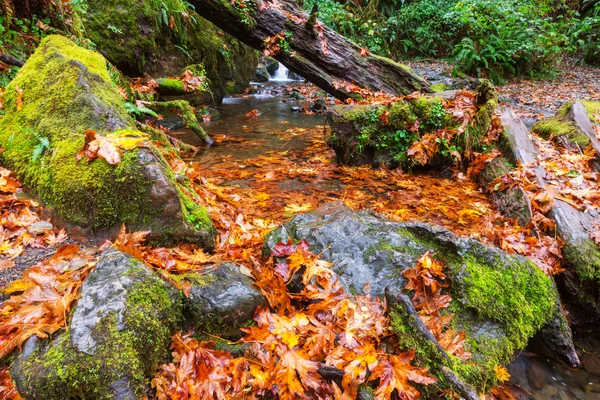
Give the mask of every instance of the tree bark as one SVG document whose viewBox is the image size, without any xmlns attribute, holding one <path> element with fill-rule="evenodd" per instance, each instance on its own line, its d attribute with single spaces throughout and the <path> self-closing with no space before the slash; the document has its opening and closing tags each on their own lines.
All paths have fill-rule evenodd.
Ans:
<svg viewBox="0 0 600 400">
<path fill-rule="evenodd" d="M 249 12 L 243 23 L 241 10 L 230 4 L 229 0 L 189 0 L 199 14 L 242 42 L 259 50 L 265 49 L 265 40 L 283 34 L 286 49 L 271 55 L 290 70 L 300 75 L 340 100 L 346 100 L 353 95 L 345 83 L 350 83 L 372 91 L 381 91 L 398 96 L 411 94 L 416 91 L 431 92 L 429 85 L 424 79 L 414 73 L 408 68 L 389 59 L 361 52 L 361 48 L 350 40 L 328 28 L 318 21 L 312 26 L 312 19 L 292 0 L 280 0 L 275 3 L 270 3 L 265 0 L 256 0 L 256 9 Z"/>
</svg>

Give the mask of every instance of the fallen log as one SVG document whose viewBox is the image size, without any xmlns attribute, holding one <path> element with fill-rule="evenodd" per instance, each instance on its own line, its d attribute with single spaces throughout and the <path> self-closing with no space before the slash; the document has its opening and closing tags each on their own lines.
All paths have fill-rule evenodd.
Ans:
<svg viewBox="0 0 600 400">
<path fill-rule="evenodd" d="M 5 64 L 20 67 L 24 66 L 24 62 L 9 55 L 2 53 L 0 53 L 0 62 L 2 62 Z"/>
<path fill-rule="evenodd" d="M 353 96 L 346 84 L 350 83 L 372 91 L 382 91 L 394 95 L 407 95 L 416 91 L 431 92 L 429 85 L 424 79 L 415 74 L 408 68 L 389 59 L 370 54 L 348 39 L 328 28 L 317 20 L 314 25 L 310 23 L 315 17 L 314 13 L 310 17 L 292 0 L 281 0 L 275 3 L 270 3 L 264 0 L 257 0 L 255 8 L 247 1 L 237 1 L 238 6 L 230 5 L 228 1 L 216 0 L 189 0 L 197 12 L 223 30 L 244 43 L 259 50 L 265 50 L 288 68 L 342 101 Z"/>
</svg>

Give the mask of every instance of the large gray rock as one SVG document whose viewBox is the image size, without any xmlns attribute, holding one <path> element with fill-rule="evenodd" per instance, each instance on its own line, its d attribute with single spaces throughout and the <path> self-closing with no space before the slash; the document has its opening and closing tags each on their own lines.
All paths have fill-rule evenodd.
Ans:
<svg viewBox="0 0 600 400">
<path fill-rule="evenodd" d="M 172 335 L 181 317 L 182 306 L 179 291 L 163 280 L 140 261 L 114 249 L 109 249 L 102 254 L 96 267 L 82 286 L 80 299 L 73 313 L 69 331 L 61 333 L 48 342 L 30 338 L 13 365 L 12 375 L 21 395 L 28 399 L 59 399 L 74 398 L 97 399 L 137 399 L 142 397 L 159 362 L 165 361 Z"/>
<path fill-rule="evenodd" d="M 554 283 L 529 260 L 519 256 L 510 255 L 472 239 L 460 238 L 444 228 L 416 222 L 403 223 L 390 221 L 377 214 L 367 211 L 355 212 L 340 203 L 330 203 L 310 213 L 297 216 L 271 233 L 265 240 L 265 252 L 269 254 L 279 241 L 306 239 L 312 252 L 333 263 L 333 268 L 345 289 L 352 294 L 362 294 L 366 284 L 370 283 L 370 294 L 381 297 L 387 287 L 397 292 L 402 291 L 406 282 L 402 272 L 413 267 L 424 253 L 430 251 L 446 265 L 445 271 L 450 281 L 449 291 L 452 297 L 453 329 L 466 332 L 466 348 L 474 354 L 467 370 L 456 369 L 456 365 L 446 365 L 467 381 L 478 388 L 489 387 L 493 366 L 509 363 L 516 352 L 524 348 L 530 338 L 544 327 L 550 329 L 549 338 L 561 337 L 560 346 L 555 346 L 555 351 L 572 364 L 578 363 L 572 344 L 569 328 L 560 309 L 560 301 Z M 412 338 L 404 315 L 392 312 L 392 325 L 407 348 L 418 346 L 417 354 L 425 364 L 436 358 L 427 352 L 427 343 Z M 441 366 L 428 365 L 433 372 Z"/>
<path fill-rule="evenodd" d="M 225 263 L 210 273 L 202 275 L 204 282 L 200 284 L 195 284 L 190 291 L 189 297 L 186 301 L 186 309 L 189 314 L 188 318 L 191 325 L 206 332 L 213 333 L 229 339 L 238 339 L 242 336 L 239 328 L 250 322 L 257 307 L 269 305 L 260 291 L 254 284 L 253 280 L 240 272 L 240 267 L 231 263 Z"/>
</svg>

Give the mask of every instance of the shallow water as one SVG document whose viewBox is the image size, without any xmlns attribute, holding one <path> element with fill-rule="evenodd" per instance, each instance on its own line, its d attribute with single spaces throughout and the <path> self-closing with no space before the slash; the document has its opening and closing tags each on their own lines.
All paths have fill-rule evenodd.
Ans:
<svg viewBox="0 0 600 400">
<path fill-rule="evenodd" d="M 298 139 L 281 139 L 287 129 L 314 129 L 316 125 L 324 125 L 324 116 L 316 114 L 303 114 L 291 111 L 291 107 L 296 107 L 309 103 L 305 101 L 298 101 L 276 95 L 283 92 L 283 86 L 273 82 L 264 85 L 262 90 L 269 93 L 262 93 L 240 97 L 225 98 L 219 110 L 221 114 L 221 119 L 203 124 L 203 128 L 213 138 L 218 140 L 212 147 L 205 147 L 202 142 L 193 132 L 186 130 L 179 133 L 182 140 L 193 145 L 201 146 L 201 150 L 194 159 L 202 164 L 209 162 L 217 156 L 232 155 L 235 160 L 241 161 L 261 155 L 271 151 L 301 151 L 305 149 L 305 141 Z M 246 117 L 245 115 L 254 110 L 258 110 L 262 114 L 257 117 Z M 235 140 L 223 140 L 223 135 Z M 243 140 L 238 142 L 234 139 Z"/>
<path fill-rule="evenodd" d="M 349 183 L 340 177 L 339 171 L 326 179 L 316 182 L 299 173 L 297 178 L 291 178 L 276 171 L 275 177 L 267 177 L 270 169 L 267 163 L 253 164 L 253 160 L 272 158 L 274 163 L 278 162 L 276 157 L 289 156 L 300 169 L 310 167 L 312 156 L 323 157 L 322 149 L 316 154 L 310 140 L 322 138 L 324 126 L 324 115 L 309 115 L 291 111 L 291 107 L 302 105 L 306 103 L 277 96 L 284 91 L 273 83 L 264 85 L 270 94 L 259 94 L 242 97 L 225 99 L 221 111 L 221 119 L 204 124 L 205 131 L 218 142 L 208 148 L 190 131 L 173 132 L 188 143 L 201 146 L 201 150 L 192 160 L 200 164 L 212 181 L 224 187 L 236 189 L 243 197 L 243 191 L 252 192 L 250 198 L 259 193 L 267 193 L 271 198 L 265 209 L 271 209 L 270 219 L 277 215 L 273 210 L 294 203 L 300 204 L 327 200 L 329 198 L 345 198 L 348 194 Z M 513 393 L 519 399 L 600 400 L 600 332 L 590 329 L 579 331 L 575 337 L 577 349 L 584 366 L 576 370 L 546 355 L 546 350 L 541 346 L 533 344 L 531 348 L 521 353 L 509 367 L 512 377 L 509 383 Z M 437 213 L 425 206 L 421 209 L 422 200 L 435 196 L 441 207 L 460 209 L 460 202 L 486 203 L 481 195 L 468 188 L 468 183 L 462 183 L 461 200 L 453 204 L 454 198 L 449 192 L 448 181 L 456 187 L 456 182 L 431 175 L 417 176 L 408 175 L 400 176 L 399 191 L 402 197 L 402 205 L 416 218 L 440 224 L 456 231 L 456 226 L 443 217 L 449 211 L 443 208 Z M 231 168 L 253 169 L 241 179 L 229 179 L 225 177 Z M 255 217 L 265 218 L 265 211 L 257 206 Z M 258 117 L 244 116 L 256 108 L 262 114 Z M 333 168 L 333 152 L 328 152 L 329 164 Z"/>
<path fill-rule="evenodd" d="M 556 360 L 549 356 L 548 350 L 541 343 L 534 341 L 528 350 L 520 354 L 514 362 L 508 368 L 511 375 L 510 383 L 516 392 L 521 394 L 516 399 L 533 399 L 538 400 L 547 399 L 566 400 L 570 399 L 581 400 L 600 400 L 600 333 L 595 326 L 574 330 L 574 339 L 577 352 L 583 365 L 577 369 L 570 368 L 564 363 Z"/>
</svg>

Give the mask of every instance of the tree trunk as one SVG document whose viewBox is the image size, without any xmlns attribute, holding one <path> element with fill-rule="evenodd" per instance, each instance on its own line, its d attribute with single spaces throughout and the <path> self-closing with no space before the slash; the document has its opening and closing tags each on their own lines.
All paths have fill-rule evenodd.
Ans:
<svg viewBox="0 0 600 400">
<path fill-rule="evenodd" d="M 415 74 L 408 68 L 389 59 L 361 52 L 361 47 L 325 26 L 315 18 L 316 13 L 309 17 L 293 0 L 280 0 L 270 3 L 265 0 L 256 0 L 256 9 L 252 8 L 250 1 L 235 0 L 235 4 L 243 3 L 246 7 L 231 6 L 228 0 L 189 0 L 199 14 L 212 22 L 221 29 L 248 45 L 260 50 L 265 49 L 265 40 L 269 38 L 282 49 L 271 55 L 289 69 L 341 100 L 353 97 L 354 90 L 348 87 L 348 83 L 373 91 L 381 91 L 394 95 L 407 95 L 416 91 L 431 92 L 429 85 L 424 79 Z"/>
</svg>

